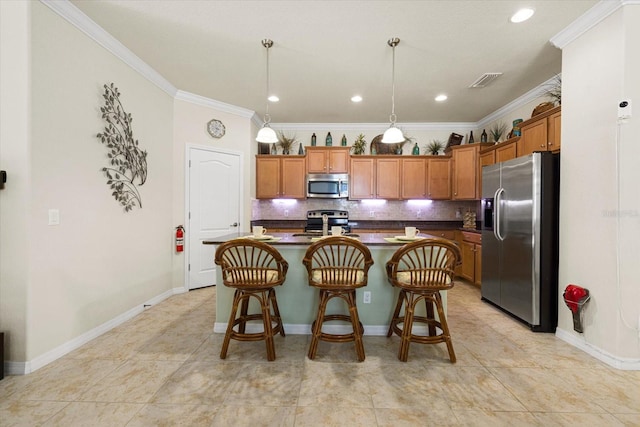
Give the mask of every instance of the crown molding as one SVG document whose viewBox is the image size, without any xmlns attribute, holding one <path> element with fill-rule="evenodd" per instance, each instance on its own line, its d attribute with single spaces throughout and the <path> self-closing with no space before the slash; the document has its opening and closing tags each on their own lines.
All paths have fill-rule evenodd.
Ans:
<svg viewBox="0 0 640 427">
<path fill-rule="evenodd" d="M 542 97 L 545 93 L 548 86 L 554 83 L 555 78 L 562 75 L 560 73 L 537 86 L 499 109 L 479 120 L 476 124 L 476 128 L 481 128 L 494 121 L 522 107 L 530 102 Z"/>
<path fill-rule="evenodd" d="M 640 4 L 639 0 L 602 0 L 575 20 L 568 26 L 550 39 L 550 42 L 555 46 L 562 49 L 590 29 L 623 6 L 631 4 Z"/>
<path fill-rule="evenodd" d="M 174 99 L 192 103 L 198 105 L 215 109 L 219 111 L 224 112 L 246 118 L 252 118 L 256 115 L 254 111 L 233 105 L 188 92 L 177 90 Z"/>
<path fill-rule="evenodd" d="M 371 131 L 383 133 L 389 127 L 389 123 L 272 123 L 272 127 L 280 130 L 295 131 L 330 131 L 338 129 L 348 131 Z M 405 132 L 410 131 L 440 131 L 444 130 L 449 131 L 453 129 L 460 130 L 471 130 L 475 129 L 475 123 L 471 122 L 441 122 L 437 123 L 397 123 L 397 127 Z"/>
<path fill-rule="evenodd" d="M 67 0 L 39 0 L 46 6 L 73 25 L 111 53 L 169 95 L 175 97 L 177 90 L 171 83 L 126 47 Z"/>
</svg>

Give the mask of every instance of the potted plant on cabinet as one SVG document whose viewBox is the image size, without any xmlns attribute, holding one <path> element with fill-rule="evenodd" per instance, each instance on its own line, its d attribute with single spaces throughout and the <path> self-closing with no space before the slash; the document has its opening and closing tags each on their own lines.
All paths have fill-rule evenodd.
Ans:
<svg viewBox="0 0 640 427">
<path fill-rule="evenodd" d="M 365 137 L 363 134 L 359 134 L 354 143 L 352 147 L 353 154 L 356 155 L 361 155 L 365 153 L 366 146 L 366 142 Z"/>
<path fill-rule="evenodd" d="M 427 152 L 431 155 L 439 155 L 440 152 L 444 147 L 445 146 L 443 142 L 438 140 L 432 140 L 426 147 L 426 152 Z"/>
</svg>

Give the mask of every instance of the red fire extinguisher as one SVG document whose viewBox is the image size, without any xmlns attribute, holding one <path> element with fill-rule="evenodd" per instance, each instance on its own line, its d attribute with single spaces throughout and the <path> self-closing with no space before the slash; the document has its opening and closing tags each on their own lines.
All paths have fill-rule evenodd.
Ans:
<svg viewBox="0 0 640 427">
<path fill-rule="evenodd" d="M 183 252 L 184 250 L 184 227 L 180 224 L 176 229 L 175 236 L 175 240 L 176 252 Z"/>
</svg>

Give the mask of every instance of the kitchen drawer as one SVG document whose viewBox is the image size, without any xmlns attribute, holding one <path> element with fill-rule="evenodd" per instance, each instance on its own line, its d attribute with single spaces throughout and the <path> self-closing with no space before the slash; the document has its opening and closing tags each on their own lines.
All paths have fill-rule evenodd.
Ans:
<svg viewBox="0 0 640 427">
<path fill-rule="evenodd" d="M 480 244 L 482 243 L 482 237 L 481 233 L 472 232 L 462 231 L 463 240 L 471 243 Z"/>
<path fill-rule="evenodd" d="M 424 230 L 420 230 L 421 234 L 427 234 L 451 240 L 455 240 L 455 231 L 453 230 L 430 230 L 426 229 Z"/>
</svg>

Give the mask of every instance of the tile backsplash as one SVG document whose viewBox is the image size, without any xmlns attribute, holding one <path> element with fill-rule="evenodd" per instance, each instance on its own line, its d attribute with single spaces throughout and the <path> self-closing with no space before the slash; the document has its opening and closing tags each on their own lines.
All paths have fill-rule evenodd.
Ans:
<svg viewBox="0 0 640 427">
<path fill-rule="evenodd" d="M 370 201 L 358 201 L 322 199 L 292 200 L 252 200 L 252 219 L 273 220 L 306 220 L 306 214 L 308 210 L 325 209 L 331 209 L 348 210 L 350 220 L 402 220 L 413 219 L 433 221 L 440 221 L 463 220 L 464 212 L 475 212 L 479 215 L 480 201 L 430 201 L 426 200 L 416 201 L 386 201 L 382 200 Z"/>
</svg>

